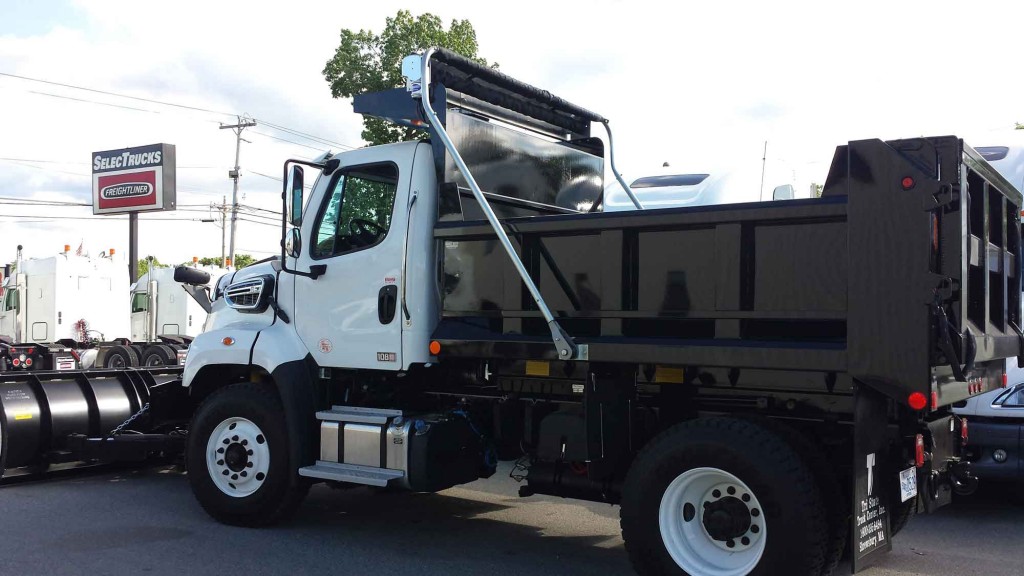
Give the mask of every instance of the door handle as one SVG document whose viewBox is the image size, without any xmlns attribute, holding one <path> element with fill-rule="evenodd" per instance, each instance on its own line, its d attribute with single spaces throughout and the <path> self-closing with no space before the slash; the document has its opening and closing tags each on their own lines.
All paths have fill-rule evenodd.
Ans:
<svg viewBox="0 0 1024 576">
<path fill-rule="evenodd" d="M 397 286 L 392 284 L 382 287 L 379 292 L 378 299 L 378 317 L 381 324 L 385 325 L 391 323 L 394 318 L 396 310 L 398 290 Z"/>
</svg>

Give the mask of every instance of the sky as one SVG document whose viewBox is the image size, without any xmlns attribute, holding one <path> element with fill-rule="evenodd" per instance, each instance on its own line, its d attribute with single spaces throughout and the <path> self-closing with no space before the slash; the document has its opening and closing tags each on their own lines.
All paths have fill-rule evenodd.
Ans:
<svg viewBox="0 0 1024 576">
<path fill-rule="evenodd" d="M 177 211 L 140 215 L 140 255 L 152 254 L 167 264 L 220 254 L 222 232 L 209 205 L 231 195 L 235 135 L 218 127 L 246 114 L 259 124 L 245 132 L 241 152 L 240 202 L 264 210 L 280 210 L 280 166 L 289 157 L 307 158 L 360 146 L 361 122 L 347 99 L 333 99 L 321 71 L 337 46 L 341 28 L 382 30 L 385 19 L 400 9 L 433 13 L 445 20 L 469 18 L 477 32 L 481 56 L 499 63 L 502 71 L 611 118 L 617 163 L 627 180 L 655 173 L 761 169 L 763 155 L 768 171 L 801 187 L 823 182 L 835 146 L 850 140 L 957 134 L 976 146 L 999 145 L 1011 138 L 1015 122 L 1024 122 L 1024 76 L 1012 59 L 1020 53 L 1019 30 L 1024 20 L 1024 2 L 869 1 L 855 2 L 665 2 L 601 0 L 549 2 L 446 2 L 256 1 L 0 0 L 0 197 L 88 203 L 91 197 L 91 152 L 163 142 L 177 146 Z M 0 205 L 0 262 L 13 261 L 16 244 L 24 244 L 27 257 L 46 257 L 69 245 L 97 254 L 110 248 L 127 253 L 128 225 L 125 217 L 91 217 L 91 208 Z M 262 257 L 278 252 L 279 229 L 266 218 L 271 212 L 246 210 L 237 230 L 236 251 Z"/>
</svg>

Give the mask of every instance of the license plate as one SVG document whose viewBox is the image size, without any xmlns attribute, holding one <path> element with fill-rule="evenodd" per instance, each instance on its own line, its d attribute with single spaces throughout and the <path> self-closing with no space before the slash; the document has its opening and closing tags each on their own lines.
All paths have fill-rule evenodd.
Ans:
<svg viewBox="0 0 1024 576">
<path fill-rule="evenodd" d="M 73 370 L 75 367 L 75 363 L 73 358 L 58 358 L 56 361 L 56 370 L 61 371 Z"/>
<path fill-rule="evenodd" d="M 905 502 L 917 496 L 917 486 L 916 467 L 913 466 L 900 472 L 900 482 L 901 502 Z"/>
</svg>

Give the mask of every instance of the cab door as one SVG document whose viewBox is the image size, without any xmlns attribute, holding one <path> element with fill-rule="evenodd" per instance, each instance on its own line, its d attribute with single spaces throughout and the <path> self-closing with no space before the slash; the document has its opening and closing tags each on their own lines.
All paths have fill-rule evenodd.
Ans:
<svg viewBox="0 0 1024 576">
<path fill-rule="evenodd" d="M 297 270 L 308 270 L 315 265 L 325 265 L 327 270 L 318 279 L 293 275 L 295 330 L 320 366 L 398 370 L 402 365 L 399 277 L 402 266 L 407 215 L 404 209 L 409 194 L 411 165 L 415 144 L 357 150 L 341 155 L 342 163 L 332 174 L 323 176 L 303 216 L 302 232 L 303 244 L 295 263 Z"/>
</svg>

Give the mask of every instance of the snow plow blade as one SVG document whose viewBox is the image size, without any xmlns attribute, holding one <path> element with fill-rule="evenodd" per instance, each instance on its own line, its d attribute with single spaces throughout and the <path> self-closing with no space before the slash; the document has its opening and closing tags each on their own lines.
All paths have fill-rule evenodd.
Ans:
<svg viewBox="0 0 1024 576">
<path fill-rule="evenodd" d="M 155 454 L 169 454 L 182 449 L 184 442 L 176 424 L 185 422 L 178 415 L 189 413 L 187 396 L 180 382 L 181 369 L 176 367 L 138 369 L 0 373 L 0 479 L 91 464 L 127 461 L 142 461 Z"/>
</svg>

